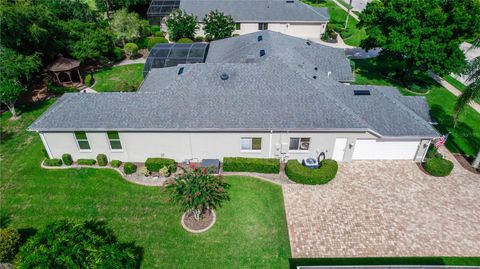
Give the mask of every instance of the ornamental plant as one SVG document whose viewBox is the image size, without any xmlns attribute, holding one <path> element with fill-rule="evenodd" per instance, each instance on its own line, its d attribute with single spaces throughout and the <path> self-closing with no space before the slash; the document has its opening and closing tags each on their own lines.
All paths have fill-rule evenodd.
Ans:
<svg viewBox="0 0 480 269">
<path fill-rule="evenodd" d="M 228 15 L 225 15 L 222 11 L 214 10 L 205 15 L 203 21 L 204 27 L 203 27 L 205 34 L 206 32 L 207 39 L 212 40 L 222 39 L 226 38 L 231 37 L 235 29 L 235 23 L 232 17 Z"/>
<path fill-rule="evenodd" d="M 228 193 L 230 186 L 221 176 L 214 176 L 207 173 L 206 169 L 195 169 L 192 171 L 186 173 L 175 178 L 175 182 L 167 186 L 172 201 L 180 205 L 182 212 L 192 211 L 197 221 L 201 219 L 208 210 L 220 207 L 224 201 L 228 201 L 230 197 Z"/>
<path fill-rule="evenodd" d="M 194 15 L 186 13 L 184 10 L 178 9 L 171 13 L 168 17 L 166 21 L 169 37 L 170 39 L 175 41 L 181 38 L 186 38 L 193 39 L 195 33 L 198 28 L 196 17 Z"/>
</svg>

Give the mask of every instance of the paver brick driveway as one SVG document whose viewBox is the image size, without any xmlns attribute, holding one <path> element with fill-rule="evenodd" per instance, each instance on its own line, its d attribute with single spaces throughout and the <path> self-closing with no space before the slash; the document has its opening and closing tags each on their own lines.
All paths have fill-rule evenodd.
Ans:
<svg viewBox="0 0 480 269">
<path fill-rule="evenodd" d="M 465 170 L 455 161 L 455 169 L 449 177 L 437 178 L 426 175 L 411 161 L 353 161 L 340 166 L 337 177 L 328 184 L 313 186 L 290 184 L 283 185 L 283 190 L 292 255 L 294 258 L 303 257 L 404 256 L 480 256 L 480 177 Z"/>
</svg>

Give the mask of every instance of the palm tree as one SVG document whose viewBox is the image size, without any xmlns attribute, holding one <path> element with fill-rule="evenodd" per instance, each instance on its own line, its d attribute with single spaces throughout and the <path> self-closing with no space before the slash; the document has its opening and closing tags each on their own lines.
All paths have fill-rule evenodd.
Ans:
<svg viewBox="0 0 480 269">
<path fill-rule="evenodd" d="M 468 106 L 470 102 L 476 98 L 480 97 L 480 57 L 478 57 L 471 62 L 470 62 L 464 72 L 465 75 L 467 75 L 467 81 L 471 83 L 466 88 L 462 94 L 458 98 L 454 108 L 454 121 L 456 126 L 460 113 Z M 475 159 L 471 165 L 475 168 L 479 168 L 480 162 L 480 150 L 479 150 Z M 480 46 L 480 39 L 476 39 L 478 40 L 473 44 L 472 48 Z"/>
</svg>

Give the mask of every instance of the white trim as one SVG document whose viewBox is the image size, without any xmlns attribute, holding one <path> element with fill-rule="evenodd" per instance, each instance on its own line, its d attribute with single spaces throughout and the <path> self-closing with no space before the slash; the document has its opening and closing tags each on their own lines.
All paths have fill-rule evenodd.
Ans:
<svg viewBox="0 0 480 269">
<path fill-rule="evenodd" d="M 312 141 L 311 137 L 305 137 L 291 136 L 293 137 L 289 137 L 288 146 L 288 152 L 291 153 L 306 153 L 310 151 L 311 139 Z M 298 148 L 293 150 L 290 149 L 290 145 L 291 139 L 294 139 L 297 138 L 299 139 L 298 144 Z M 304 150 L 300 149 L 301 143 L 302 143 L 302 139 L 308 139 L 309 141 L 308 149 Z"/>
<path fill-rule="evenodd" d="M 119 137 L 118 139 L 114 139 L 114 141 L 119 141 L 121 146 L 121 149 L 112 149 L 111 147 L 111 143 L 110 143 L 111 141 L 108 136 L 108 131 L 106 131 L 105 134 L 107 142 L 107 143 L 109 146 L 110 151 L 113 152 L 124 152 L 123 145 L 120 138 L 120 133 L 117 131 L 116 131 Z M 111 131 L 109 132 L 114 132 L 112 131 Z"/>
<path fill-rule="evenodd" d="M 272 156 L 272 140 L 273 132 L 271 129 L 269 136 L 269 158 L 273 157 Z"/>
<path fill-rule="evenodd" d="M 253 153 L 255 154 L 262 153 L 262 150 L 240 150 L 241 153 Z"/>
<path fill-rule="evenodd" d="M 40 137 L 50 159 L 54 157 L 53 156 L 51 152 L 50 148 L 45 138 L 43 133 L 39 132 Z"/>
<path fill-rule="evenodd" d="M 423 154 L 421 161 L 423 163 L 427 153 L 432 142 L 432 140 L 429 140 L 429 141 L 426 148 L 427 148 Z M 421 145 L 421 142 L 420 143 Z M 420 145 L 419 146 L 420 148 Z"/>
</svg>

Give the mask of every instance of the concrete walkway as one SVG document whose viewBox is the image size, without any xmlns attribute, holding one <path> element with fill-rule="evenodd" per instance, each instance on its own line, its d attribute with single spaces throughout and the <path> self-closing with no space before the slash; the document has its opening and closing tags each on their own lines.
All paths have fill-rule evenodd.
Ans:
<svg viewBox="0 0 480 269">
<path fill-rule="evenodd" d="M 140 57 L 142 58 L 132 59 L 125 59 L 118 63 L 114 64 L 114 66 L 120 66 L 132 64 L 137 64 L 142 63 L 140 64 L 145 64 L 146 60 L 146 58 Z"/>
<path fill-rule="evenodd" d="M 446 81 L 442 78 L 436 74 L 430 71 L 429 72 L 428 71 L 429 75 L 432 78 L 453 94 L 458 97 L 459 96 L 463 93 L 462 92 Z M 476 111 L 479 113 L 480 113 L 480 105 L 474 101 L 471 101 L 469 105 Z"/>
</svg>

